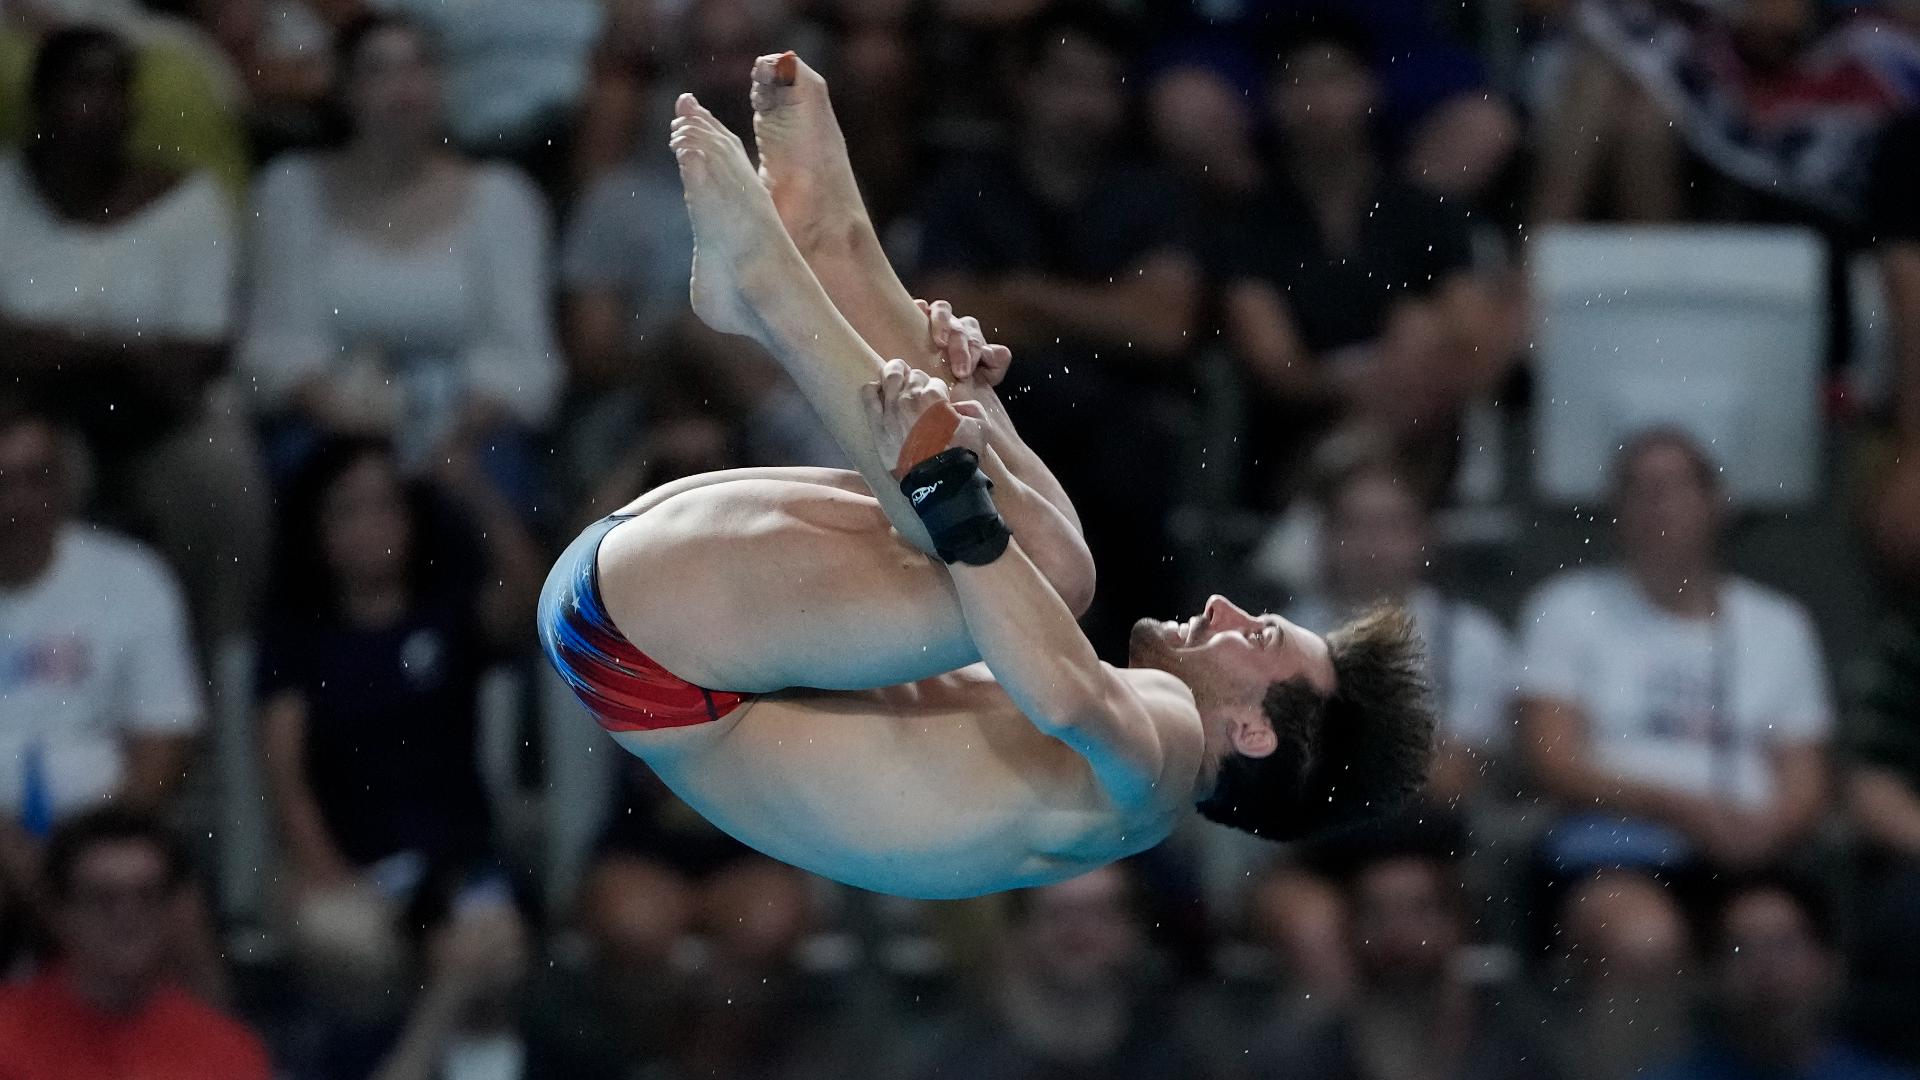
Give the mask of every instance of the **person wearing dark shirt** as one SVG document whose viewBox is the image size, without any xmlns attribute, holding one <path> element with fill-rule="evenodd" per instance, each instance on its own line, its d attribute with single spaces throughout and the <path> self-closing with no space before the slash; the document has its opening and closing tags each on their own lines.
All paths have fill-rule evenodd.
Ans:
<svg viewBox="0 0 1920 1080">
<path fill-rule="evenodd" d="M 1651 1080 L 1913 1080 L 1916 1074 L 1878 1060 L 1839 1036 L 1834 1023 L 1835 1006 L 1845 983 L 1823 897 L 1811 884 L 1792 877 L 1761 875 L 1733 886 L 1715 917 L 1712 1018 L 1691 1051 L 1679 1060 L 1640 1073 Z"/>
<path fill-rule="evenodd" d="M 1920 1013 L 1920 596 L 1908 594 L 1889 611 L 1855 683 L 1852 761 L 1847 776 L 1848 810 L 1858 845 L 1857 885 L 1865 903 L 1854 941 L 1854 988 L 1864 1033 L 1881 1047 L 1920 1064 L 1920 1035 L 1911 1020 Z"/>
<path fill-rule="evenodd" d="M 599 951 L 638 968 L 669 963 L 675 948 L 697 937 L 710 947 L 715 966 L 730 969 L 776 967 L 789 959 L 804 933 L 813 927 L 812 883 L 806 874 L 763 855 L 718 829 L 674 794 L 645 763 L 635 758 L 620 763 L 612 811 L 578 903 L 582 924 Z"/>
<path fill-rule="evenodd" d="M 1019 121 L 1009 153 L 946 164 L 926 204 L 917 275 L 924 295 L 947 298 L 1021 358 L 1017 383 L 1002 389 L 1010 412 L 1036 451 L 1077 496 L 1086 535 L 1102 577 L 1102 591 L 1087 621 L 1089 636 L 1105 656 L 1121 656 L 1131 620 L 1117 613 L 1177 608 L 1164 559 L 1170 547 L 1163 529 L 1181 460 L 1179 433 L 1192 386 L 1181 363 L 1189 354 L 1200 285 L 1175 187 L 1159 171 L 1127 161 L 1123 144 L 1129 109 L 1126 59 L 1131 43 L 1118 18 L 1100 8 L 1067 5 L 1041 13 L 1025 32 L 1017 96 Z"/>
<path fill-rule="evenodd" d="M 487 668 L 527 635 L 539 559 L 516 514 L 467 456 L 447 459 L 434 485 L 403 482 L 392 447 L 379 439 L 342 438 L 317 449 L 289 492 L 281 533 L 273 619 L 263 636 L 258 675 L 265 771 L 290 865 L 296 944 L 302 968 L 328 996 L 363 1005 L 391 996 L 368 993 L 400 976 L 409 953 L 399 928 L 481 916 L 495 918 L 512 902 L 509 884 L 492 852 L 490 815 L 478 762 L 477 713 L 480 681 Z"/>
<path fill-rule="evenodd" d="M 1460 824 L 1442 813 L 1379 825 L 1326 852 L 1327 870 L 1346 882 L 1351 950 L 1358 981 L 1348 1001 L 1331 1015 L 1299 1021 L 1286 1016 L 1255 1038 L 1245 1058 L 1245 1077 L 1296 1080 L 1543 1080 L 1557 1075 L 1532 1024 L 1522 1015 L 1513 995 L 1471 982 L 1461 961 L 1469 925 L 1455 856 L 1466 840 Z"/>
<path fill-rule="evenodd" d="M 1870 514 L 1869 531 L 1893 600 L 1857 688 L 1854 762 L 1848 781 L 1849 811 L 1863 846 L 1863 883 L 1869 899 L 1858 941 L 1856 974 L 1867 1022 L 1878 1040 L 1920 1064 L 1920 1035 L 1911 1019 L 1920 1008 L 1920 199 L 1920 113 L 1913 113 L 1887 126 L 1870 185 L 1870 217 L 1890 314 L 1895 357 L 1894 422 L 1890 472 Z"/>
<path fill-rule="evenodd" d="M 1202 1080 L 1214 1075 L 1197 1048 L 1168 1021 L 1166 1003 L 1138 973 L 1146 966 L 1146 925 L 1137 907 L 1127 864 L 1110 864 L 1078 878 L 1009 895 L 1011 919 L 997 976 L 977 1008 L 962 1010 L 935 1039 L 915 1040 L 923 1056 L 903 1073 L 921 1080 Z"/>
<path fill-rule="evenodd" d="M 1226 333 L 1254 397 L 1246 458 L 1249 502 L 1266 508 L 1282 500 L 1298 481 L 1292 469 L 1313 440 L 1340 424 L 1360 424 L 1406 446 L 1446 445 L 1455 412 L 1477 392 L 1498 381 L 1508 357 L 1498 312 L 1472 272 L 1468 220 L 1458 207 L 1394 178 L 1380 153 L 1374 119 L 1381 89 L 1365 61 L 1367 40 L 1346 22 L 1323 16 L 1279 34 L 1277 59 L 1268 72 L 1270 119 L 1278 135 L 1279 154 L 1272 184 L 1234 230 L 1241 243 L 1220 255 Z M 1421 484 L 1429 493 L 1446 480 L 1444 467 Z M 1446 453 L 1413 455 L 1446 464 Z"/>
<path fill-rule="evenodd" d="M 574 904 L 584 953 L 579 963 L 554 965 L 535 985 L 528 1031 L 526 1080 L 616 1080 L 637 1075 L 666 1077 L 727 1076 L 750 1080 L 783 1080 L 855 1074 L 851 1058 L 868 1044 L 858 1029 L 873 1030 L 872 1016 L 847 1010 L 833 986 L 812 978 L 795 963 L 804 936 L 816 926 L 814 895 L 818 880 L 755 851 L 723 832 L 681 801 L 641 760 L 629 757 L 623 761 L 602 846 Z"/>
<path fill-rule="evenodd" d="M 170 929 L 180 924 L 176 909 L 187 900 L 188 869 L 179 842 L 151 818 L 112 806 L 68 819 L 48 841 L 45 876 L 58 959 L 31 981 L 0 988 L 0 1080 L 265 1080 L 273 1074 L 264 1046 L 255 1034 L 169 980 Z"/>
<path fill-rule="evenodd" d="M 1920 200 L 1913 196 L 1920 187 L 1920 111 L 1891 123 L 1883 133 L 1869 188 L 1869 220 L 1886 296 L 1894 359 L 1894 429 L 1893 462 L 1871 524 L 1876 549 L 1890 571 L 1920 582 Z"/>
<path fill-rule="evenodd" d="M 1444 14 L 1446 7 L 1423 0 L 1200 0 L 1169 0 L 1152 6 L 1160 26 L 1155 40 L 1201 41 L 1216 51 L 1255 55 L 1276 28 L 1335 15 L 1363 28 L 1374 47 L 1368 56 L 1380 87 L 1379 119 L 1383 137 L 1394 150 L 1400 176 L 1426 191 L 1494 208 L 1503 198 L 1524 133 L 1516 108 L 1495 88 L 1482 52 L 1461 39 Z"/>
</svg>

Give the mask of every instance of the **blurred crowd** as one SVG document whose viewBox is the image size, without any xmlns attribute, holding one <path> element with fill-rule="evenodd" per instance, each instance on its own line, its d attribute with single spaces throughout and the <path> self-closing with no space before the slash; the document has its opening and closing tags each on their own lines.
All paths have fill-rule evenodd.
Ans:
<svg viewBox="0 0 1920 1080">
<path fill-rule="evenodd" d="M 536 1080 L 836 1077 L 1829 1080 L 1916 1076 L 1920 1017 L 1920 3 L 1757 0 L 0 0 L 0 1080 Z M 874 226 L 915 295 L 949 300 L 1014 352 L 1008 407 L 1078 503 L 1102 579 L 1087 633 L 1117 663 L 1133 618 L 1190 611 L 1215 588 L 1317 627 L 1392 599 L 1422 628 L 1443 724 L 1421 802 L 1372 829 L 1288 848 L 1194 825 L 1154 852 L 1061 885 L 957 903 L 863 895 L 773 862 L 712 829 L 550 688 L 531 633 L 539 581 L 576 530 L 652 485 L 706 469 L 841 461 L 772 360 L 699 324 L 686 300 L 691 237 L 664 134 L 673 96 L 689 90 L 744 135 L 753 58 L 790 47 L 827 76 Z M 1877 281 L 1883 379 L 1855 378 L 1848 274 L 1833 272 L 1816 500 L 1757 514 L 1729 490 L 1727 450 L 1679 418 L 1620 434 L 1598 505 L 1555 507 L 1529 485 L 1537 319 L 1528 245 L 1577 223 L 1794 227 Z M 587 816 L 587 839 L 563 866 L 553 822 Z"/>
</svg>

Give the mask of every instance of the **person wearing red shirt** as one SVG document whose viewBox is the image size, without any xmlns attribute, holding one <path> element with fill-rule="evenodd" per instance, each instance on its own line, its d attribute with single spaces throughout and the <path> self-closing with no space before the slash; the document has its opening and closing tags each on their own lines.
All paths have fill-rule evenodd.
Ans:
<svg viewBox="0 0 1920 1080">
<path fill-rule="evenodd" d="M 80 815 L 58 829 L 48 846 L 44 880 L 59 959 L 27 983 L 0 988 L 0 1080 L 268 1080 L 272 1071 L 263 1045 L 251 1031 L 173 984 L 168 978 L 171 938 L 185 894 L 186 864 L 176 841 L 153 820 L 116 807 Z"/>
</svg>

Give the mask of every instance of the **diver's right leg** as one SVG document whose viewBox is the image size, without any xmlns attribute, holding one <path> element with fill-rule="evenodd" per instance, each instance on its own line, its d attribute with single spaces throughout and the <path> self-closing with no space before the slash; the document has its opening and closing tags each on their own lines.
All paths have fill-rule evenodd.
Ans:
<svg viewBox="0 0 1920 1080">
<path fill-rule="evenodd" d="M 780 362 L 860 472 L 896 529 L 914 546 L 930 554 L 933 546 L 893 475 L 897 462 L 880 459 L 860 399 L 861 388 L 881 378 L 881 361 L 836 310 L 793 245 L 738 140 L 689 96 L 681 100 L 673 137 L 697 242 L 692 295 L 695 311 L 714 329 L 753 337 Z M 991 446 L 982 467 L 1000 489 L 995 497 L 1005 519 L 1068 605 L 1080 611 L 1092 600 L 1091 562 L 1076 527 L 1050 502 L 1010 472 L 1001 456 Z"/>
<path fill-rule="evenodd" d="M 920 309 L 891 266 L 861 197 L 823 78 L 793 53 L 760 57 L 753 71 L 751 92 L 760 171 L 783 224 L 837 309 L 880 356 L 898 358 L 949 383 L 953 401 L 978 400 L 994 422 L 995 445 L 1011 472 L 1055 506 L 1079 530 L 1079 518 L 1069 497 L 1043 461 L 1019 438 L 994 388 L 977 379 L 956 380 L 947 358 L 945 332 Z"/>
<path fill-rule="evenodd" d="M 683 680 L 711 689 L 760 694 L 796 686 L 860 691 L 918 681 L 979 660 L 945 568 L 901 542 L 876 501 L 864 491 L 768 476 L 749 476 L 683 489 L 608 532 L 599 544 L 596 566 L 600 599 L 613 623 L 632 645 Z"/>
</svg>

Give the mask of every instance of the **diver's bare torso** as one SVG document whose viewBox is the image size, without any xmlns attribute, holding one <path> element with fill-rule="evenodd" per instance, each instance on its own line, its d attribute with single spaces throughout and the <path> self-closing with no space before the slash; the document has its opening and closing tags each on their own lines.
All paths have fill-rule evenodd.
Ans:
<svg viewBox="0 0 1920 1080">
<path fill-rule="evenodd" d="M 953 898 L 1061 880 L 1153 846 L 1163 840 L 1192 805 L 1191 779 L 1177 783 L 1183 794 L 1168 805 L 1119 806 L 1101 790 L 1085 760 L 1065 744 L 1039 733 L 998 688 L 982 665 L 933 679 L 875 691 L 791 691 L 764 697 L 718 722 L 673 732 L 618 734 L 623 745 L 644 758 L 683 799 L 730 834 L 783 861 L 843 882 L 896 895 Z"/>
<path fill-rule="evenodd" d="M 1036 729 L 980 663 L 875 690 L 788 689 L 766 694 L 714 723 L 615 736 L 695 809 L 732 835 L 779 859 L 846 883 L 889 893 L 934 898 L 960 897 L 1064 879 L 1160 843 L 1190 809 L 1203 741 L 1190 694 L 1177 679 L 1156 671 L 1114 670 L 1161 722 L 1164 766 L 1152 790 L 1122 800 L 1113 796 L 1081 753 Z M 783 648 L 767 635 L 856 633 L 858 627 L 840 627 L 828 605 L 897 596 L 900 580 L 862 582 L 863 575 L 922 569 L 932 594 L 942 589 L 946 572 L 886 533 L 885 518 L 852 476 L 812 475 L 813 483 L 774 480 L 763 474 L 754 480 L 722 482 L 634 505 L 643 515 L 610 535 L 601 555 L 601 582 L 615 620 L 636 646 L 674 669 L 673 660 L 655 650 L 688 652 L 688 634 L 715 646 Z M 774 609 L 782 623 L 727 629 L 711 621 L 729 617 L 704 610 L 691 621 L 665 613 L 697 607 L 701 573 L 728 567 L 727 592 L 754 596 L 751 578 L 764 573 L 768 587 L 787 586 Z M 791 596 L 791 567 L 821 564 L 790 549 L 825 537 L 853 575 L 820 582 L 817 604 Z M 671 583 L 651 591 L 655 604 L 635 605 L 623 582 Z M 655 507 L 670 503 L 658 537 L 646 536 Z M 759 542 L 788 556 L 776 562 L 745 549 Z M 862 521 L 873 522 L 868 536 L 844 536 L 839 532 Z M 877 571 L 858 557 L 877 548 L 885 553 Z"/>
</svg>

